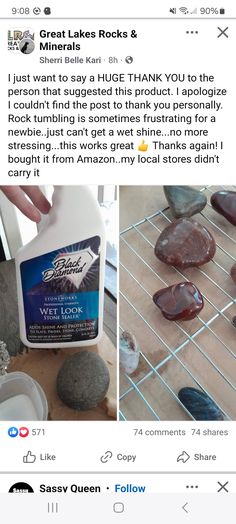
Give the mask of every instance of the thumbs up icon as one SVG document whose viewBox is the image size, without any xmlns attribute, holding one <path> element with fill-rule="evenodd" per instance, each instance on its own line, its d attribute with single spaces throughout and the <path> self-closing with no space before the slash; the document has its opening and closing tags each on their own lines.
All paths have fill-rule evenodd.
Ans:
<svg viewBox="0 0 236 524">
<path fill-rule="evenodd" d="M 23 462 L 26 463 L 34 463 L 36 460 L 36 455 L 34 455 L 30 452 L 32 451 L 28 451 L 27 455 L 23 456 Z"/>
<path fill-rule="evenodd" d="M 18 436 L 18 432 L 19 433 L 17 428 L 15 427 L 10 427 L 8 430 L 8 435 L 13 438 Z"/>
<path fill-rule="evenodd" d="M 138 147 L 138 150 L 142 152 L 146 152 L 148 148 L 148 144 L 145 144 L 145 142 L 143 139 L 141 143 Z"/>
</svg>

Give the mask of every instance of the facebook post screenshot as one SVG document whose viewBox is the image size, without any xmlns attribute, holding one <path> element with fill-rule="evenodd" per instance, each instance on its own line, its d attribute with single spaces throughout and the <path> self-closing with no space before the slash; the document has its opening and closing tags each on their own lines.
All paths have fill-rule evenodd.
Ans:
<svg viewBox="0 0 236 524">
<path fill-rule="evenodd" d="M 11 1 L 0 6 L 1 81 L 0 85 L 1 143 L 0 214 L 0 498 L 3 518 L 12 524 L 18 519 L 27 523 L 67 523 L 69 519 L 90 524 L 98 519 L 107 524 L 114 522 L 141 524 L 148 516 L 168 522 L 234 522 L 234 505 L 236 498 L 236 464 L 234 452 L 236 433 L 236 203 L 235 155 L 236 77 L 235 69 L 236 9 L 233 2 L 174 3 L 89 1 L 83 5 L 72 1 Z"/>
</svg>

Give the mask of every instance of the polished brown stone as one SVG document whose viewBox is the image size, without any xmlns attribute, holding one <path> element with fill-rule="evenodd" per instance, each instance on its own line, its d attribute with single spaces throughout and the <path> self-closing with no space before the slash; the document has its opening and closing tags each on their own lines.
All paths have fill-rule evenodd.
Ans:
<svg viewBox="0 0 236 524">
<path fill-rule="evenodd" d="M 157 240 L 155 248 L 155 253 L 158 258 L 165 263 L 179 268 L 196 267 L 200 266 L 208 262 L 214 257 L 216 249 L 215 241 L 210 232 L 203 226 L 196 221 L 190 218 L 181 218 L 168 225 L 162 232 Z"/>
<path fill-rule="evenodd" d="M 154 294 L 153 299 L 154 303 L 159 307 L 164 317 L 169 320 L 191 320 L 197 316 L 197 315 L 202 309 L 204 305 L 203 297 L 197 287 L 192 282 L 183 282 L 165 288 L 158 291 Z"/>
<path fill-rule="evenodd" d="M 224 216 L 231 224 L 236 225 L 236 192 L 232 191 L 221 191 L 214 193 L 211 197 L 211 204 L 214 209 L 220 214 Z"/>
<path fill-rule="evenodd" d="M 236 284 L 236 263 L 232 266 L 231 271 L 231 276 L 234 283 Z"/>
</svg>

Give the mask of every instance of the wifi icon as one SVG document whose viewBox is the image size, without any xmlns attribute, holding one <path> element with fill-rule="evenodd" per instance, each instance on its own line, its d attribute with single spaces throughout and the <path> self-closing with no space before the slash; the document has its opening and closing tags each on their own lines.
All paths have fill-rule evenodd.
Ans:
<svg viewBox="0 0 236 524">
<path fill-rule="evenodd" d="M 188 14 L 188 9 L 186 7 L 183 7 L 179 8 L 180 12 L 182 12 L 184 14 Z"/>
</svg>

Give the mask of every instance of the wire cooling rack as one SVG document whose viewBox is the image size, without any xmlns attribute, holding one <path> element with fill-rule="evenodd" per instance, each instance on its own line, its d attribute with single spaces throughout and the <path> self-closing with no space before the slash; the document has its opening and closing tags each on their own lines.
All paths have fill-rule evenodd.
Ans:
<svg viewBox="0 0 236 524">
<path fill-rule="evenodd" d="M 236 314 L 236 288 L 230 276 L 230 270 L 236 259 L 235 227 L 214 211 L 209 202 L 202 213 L 194 216 L 202 225 L 206 226 L 215 238 L 217 249 L 214 259 L 200 268 L 190 268 L 182 270 L 164 264 L 154 256 L 154 247 L 159 234 L 172 220 L 169 207 L 160 210 L 121 231 L 120 238 L 120 330 L 127 330 L 136 336 L 141 350 L 138 370 L 130 376 L 120 371 L 120 420 L 195 420 L 178 398 L 178 391 L 183 387 L 190 386 L 204 391 L 219 406 L 226 420 L 236 420 L 236 329 L 232 324 L 232 319 Z M 186 322 L 171 322 L 165 319 L 152 300 L 152 296 L 157 290 L 178 282 L 188 281 L 193 282 L 200 290 L 204 298 L 204 308 L 194 320 Z M 208 187 L 202 188 L 209 200 L 212 193 L 225 187 Z"/>
</svg>

